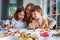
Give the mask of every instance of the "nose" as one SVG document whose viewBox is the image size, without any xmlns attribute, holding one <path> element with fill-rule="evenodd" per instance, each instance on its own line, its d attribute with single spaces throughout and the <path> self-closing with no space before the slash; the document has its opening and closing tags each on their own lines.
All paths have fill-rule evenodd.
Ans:
<svg viewBox="0 0 60 40">
<path fill-rule="evenodd" d="M 32 17 L 34 18 L 35 16 L 33 13 Z"/>
</svg>

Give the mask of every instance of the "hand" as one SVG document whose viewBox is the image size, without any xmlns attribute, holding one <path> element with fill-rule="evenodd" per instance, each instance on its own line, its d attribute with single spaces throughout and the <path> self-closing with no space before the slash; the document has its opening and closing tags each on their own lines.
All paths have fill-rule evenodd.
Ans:
<svg viewBox="0 0 60 40">
<path fill-rule="evenodd" d="M 3 23 L 2 26 L 4 27 L 8 26 L 6 27 L 10 27 L 10 25 L 5 23 Z"/>
<path fill-rule="evenodd" d="M 45 30 L 50 32 L 51 28 L 50 30 L 50 27 L 46 27 Z"/>
<path fill-rule="evenodd" d="M 18 24 L 14 24 L 13 28 L 18 28 L 20 26 Z"/>
<path fill-rule="evenodd" d="M 48 21 L 47 20 L 43 20 L 41 26 L 40 24 L 40 28 L 43 28 L 44 29 L 47 24 L 48 26 Z"/>
<path fill-rule="evenodd" d="M 30 29 L 35 29 L 37 27 L 32 23 L 30 23 L 29 26 Z"/>
<path fill-rule="evenodd" d="M 8 25 L 5 23 L 2 24 L 3 28 L 4 27 Z"/>
<path fill-rule="evenodd" d="M 47 20 L 43 20 L 42 22 L 43 24 L 47 24 L 49 22 Z"/>
<path fill-rule="evenodd" d="M 9 30 L 9 27 L 7 26 L 3 29 L 8 30 Z"/>
</svg>

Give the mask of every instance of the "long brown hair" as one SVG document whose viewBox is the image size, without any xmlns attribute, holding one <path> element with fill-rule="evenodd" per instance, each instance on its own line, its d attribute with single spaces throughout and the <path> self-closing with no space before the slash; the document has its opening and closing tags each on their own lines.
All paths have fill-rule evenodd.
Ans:
<svg viewBox="0 0 60 40">
<path fill-rule="evenodd" d="M 14 15 L 15 20 L 19 20 L 18 15 L 18 13 L 23 11 L 24 13 L 24 7 L 18 7 Z"/>
<path fill-rule="evenodd" d="M 30 15 L 28 18 L 27 15 L 26 10 L 28 6 L 31 6 L 31 8 L 35 5 L 32 3 L 28 3 L 25 9 L 25 21 L 28 25 L 30 19 Z"/>
</svg>

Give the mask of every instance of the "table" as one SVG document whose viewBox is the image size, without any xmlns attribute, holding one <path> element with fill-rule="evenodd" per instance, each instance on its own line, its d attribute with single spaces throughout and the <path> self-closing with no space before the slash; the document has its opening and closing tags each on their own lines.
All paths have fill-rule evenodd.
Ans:
<svg viewBox="0 0 60 40">
<path fill-rule="evenodd" d="M 51 32 L 50 32 L 48 37 L 44 37 L 40 36 L 39 37 L 38 39 L 35 40 L 60 40 L 60 36 L 52 36 L 52 34 L 56 34 L 56 31 L 55 30 L 51 30 Z M 19 40 L 19 37 L 11 36 L 12 37 L 8 37 L 0 38 L 0 40 L 9 40 L 7 39 L 12 40 Z M 33 33 L 34 31 L 33 30 L 21 29 L 20 28 L 20 32 L 23 32 L 24 31 L 28 33 Z M 11 29 L 10 28 L 11 32 L 14 32 L 18 30 L 16 29 Z M 2 32 L 3 31 L 0 31 L 1 34 Z M 6 31 L 4 32 L 3 33 L 7 32 Z M 39 33 L 39 32 L 40 31 L 36 32 Z M 39 30 L 41 29 L 36 29 Z"/>
<path fill-rule="evenodd" d="M 19 37 L 11 36 L 12 37 L 8 37 L 0 38 L 0 40 L 19 40 Z"/>
</svg>

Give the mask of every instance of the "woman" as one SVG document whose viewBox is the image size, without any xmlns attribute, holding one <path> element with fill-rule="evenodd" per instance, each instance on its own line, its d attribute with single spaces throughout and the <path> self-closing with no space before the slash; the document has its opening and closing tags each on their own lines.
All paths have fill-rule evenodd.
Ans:
<svg viewBox="0 0 60 40">
<path fill-rule="evenodd" d="M 28 25 L 29 24 L 29 20 L 31 20 L 30 17 L 30 13 L 29 13 L 31 8 L 35 5 L 32 3 L 28 3 L 25 9 L 25 21 L 27 24 Z"/>
</svg>

